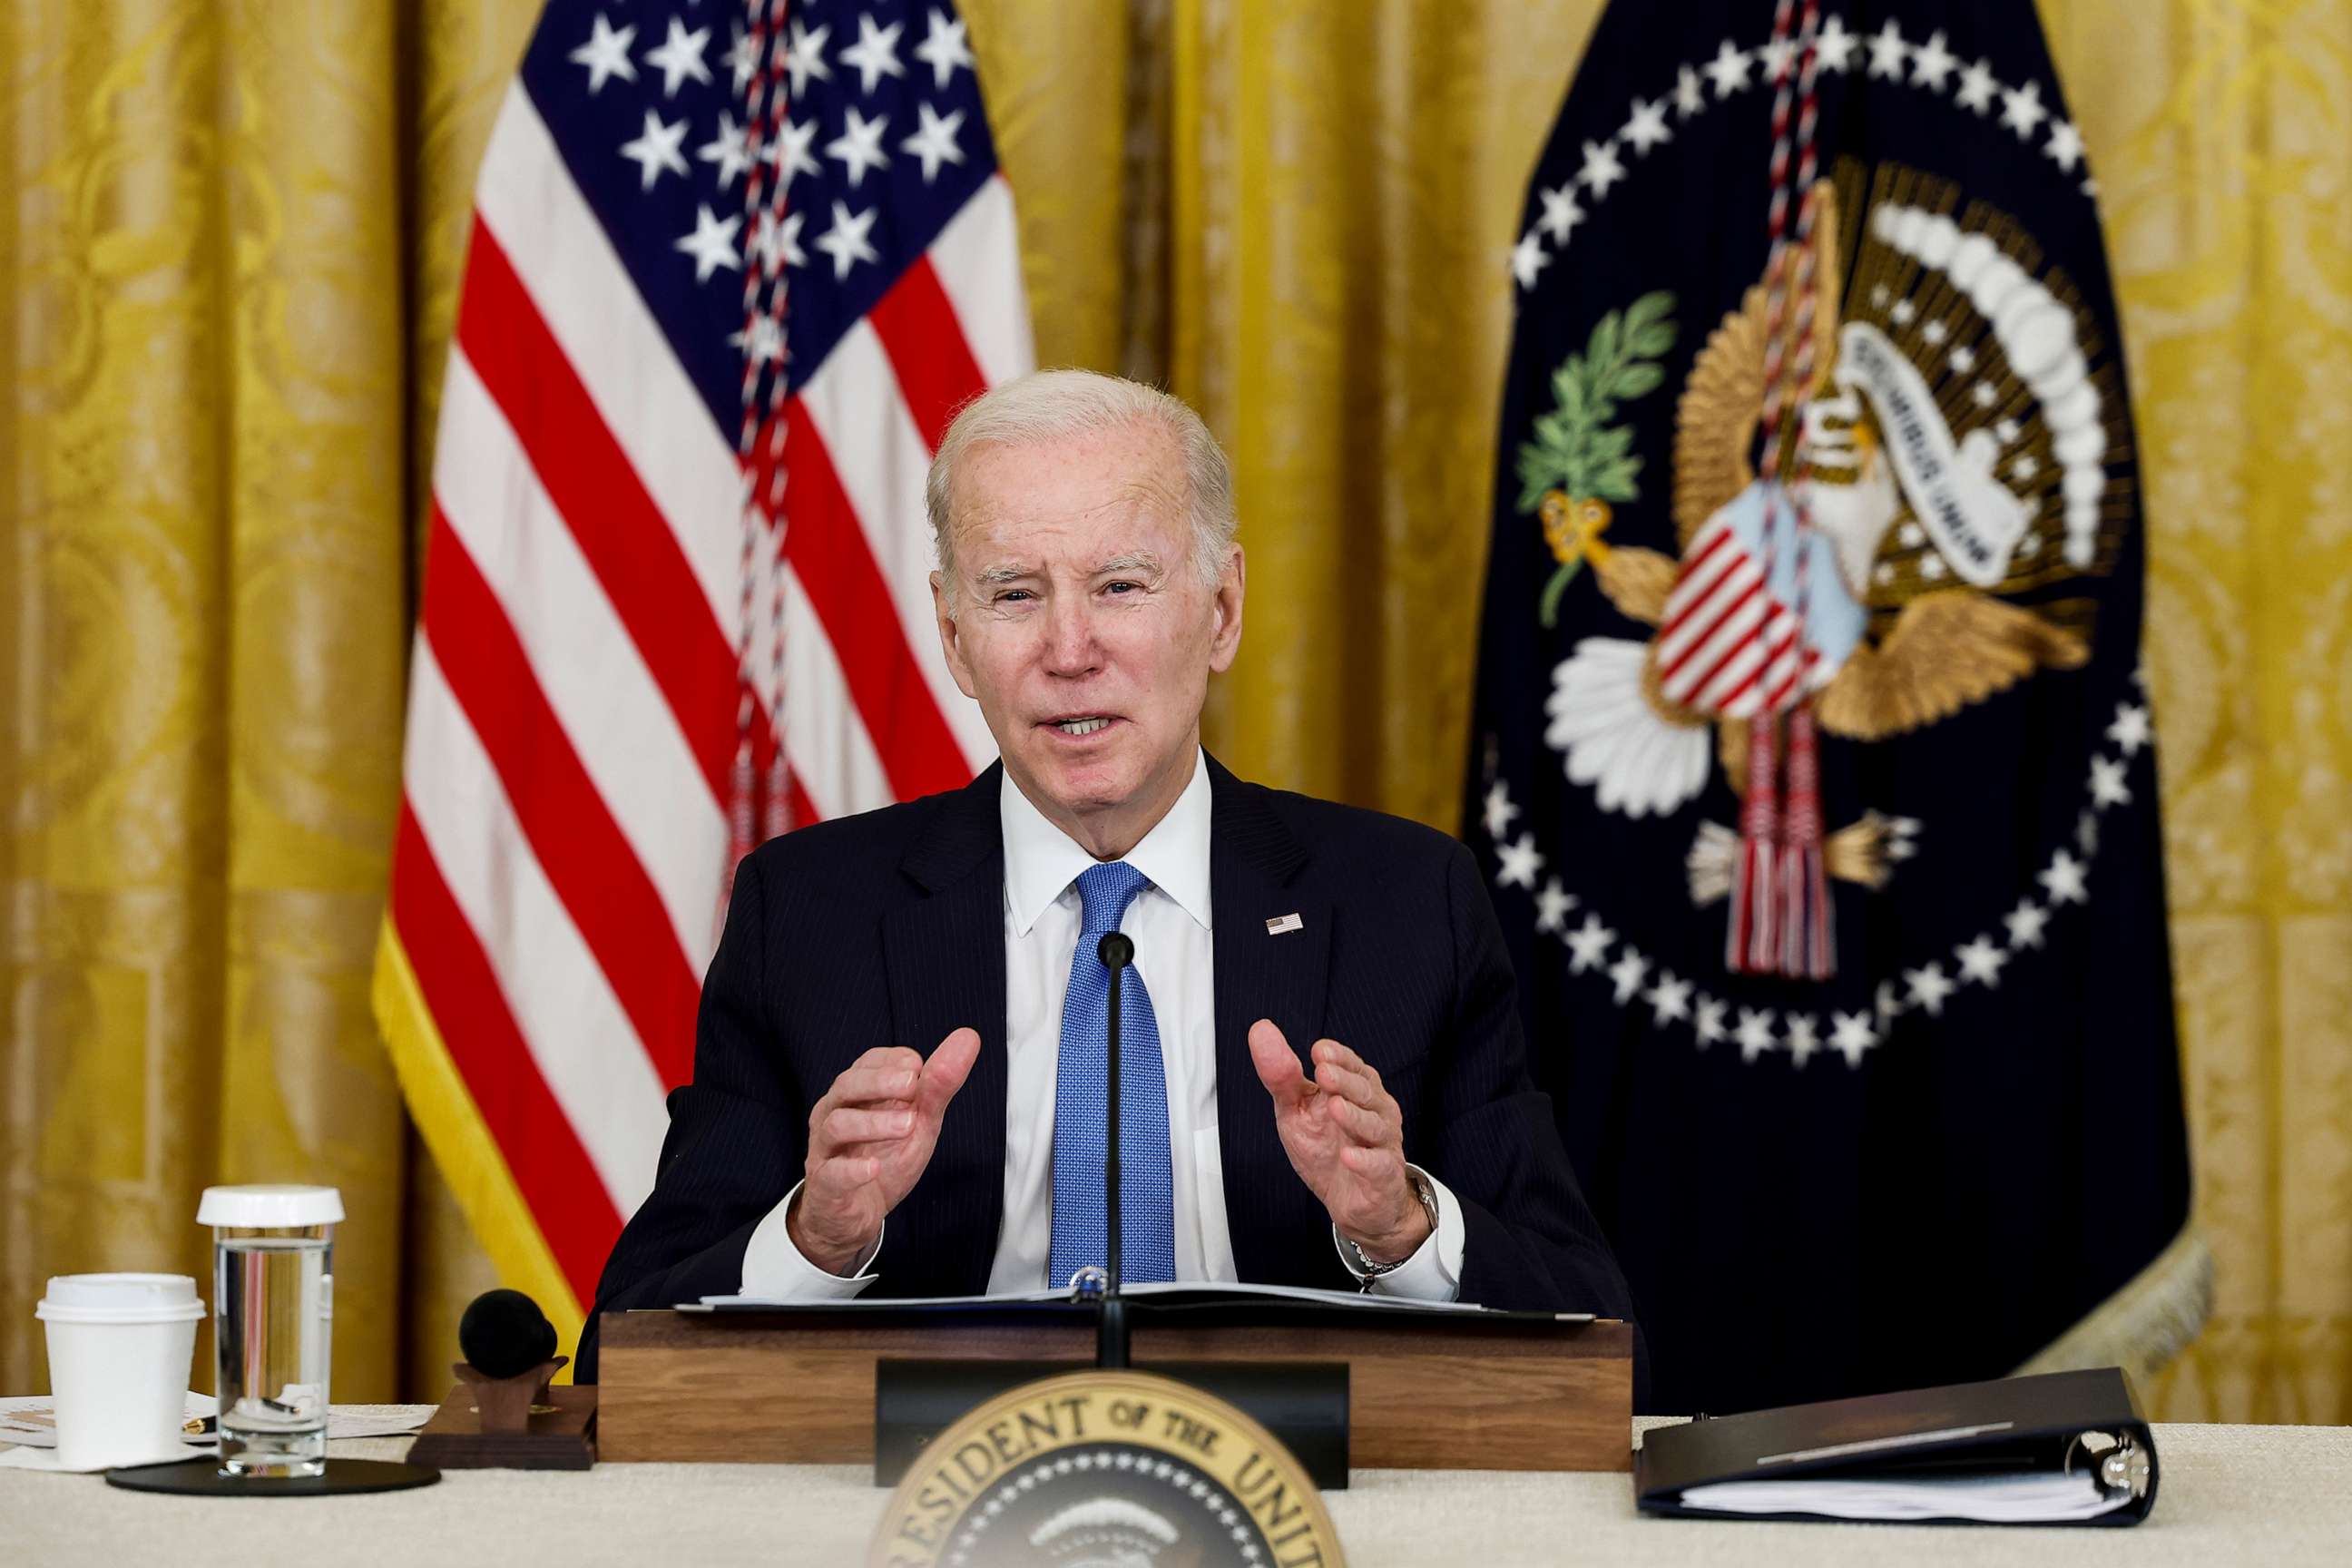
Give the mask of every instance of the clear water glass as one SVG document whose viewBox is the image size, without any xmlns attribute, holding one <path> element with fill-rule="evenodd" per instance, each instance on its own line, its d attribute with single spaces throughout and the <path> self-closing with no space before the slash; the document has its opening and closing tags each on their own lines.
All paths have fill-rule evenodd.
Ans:
<svg viewBox="0 0 2352 1568">
<path fill-rule="evenodd" d="M 297 1477 L 324 1474 L 331 1350 L 333 1221 L 342 1218 L 339 1197 L 330 1188 L 249 1188 L 210 1189 L 198 1219 L 211 1222 L 215 1236 L 219 1464 L 225 1476 Z"/>
</svg>

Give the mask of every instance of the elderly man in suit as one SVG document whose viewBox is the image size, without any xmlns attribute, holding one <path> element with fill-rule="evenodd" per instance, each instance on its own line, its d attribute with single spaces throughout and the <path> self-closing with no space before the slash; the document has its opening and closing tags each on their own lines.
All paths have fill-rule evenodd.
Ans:
<svg viewBox="0 0 2352 1568">
<path fill-rule="evenodd" d="M 1116 928 L 1135 944 L 1122 992 L 1122 1206 L 1125 1279 L 1296 1284 L 1630 1317 L 1630 1297 L 1528 1071 L 1512 978 L 1489 901 L 1462 846 L 1419 825 L 1241 782 L 1202 751 L 1199 724 L 1210 677 L 1232 665 L 1242 636 L 1245 575 L 1225 458 L 1192 409 L 1157 390 L 1086 372 L 1028 375 L 974 400 L 940 444 L 926 496 L 940 567 L 932 578 L 940 645 L 960 688 L 979 703 L 1003 759 L 961 790 L 808 827 L 764 845 L 740 868 L 726 930 L 704 988 L 694 1082 L 676 1091 L 656 1190 L 625 1229 L 601 1280 L 599 1311 L 735 1292 L 802 1300 L 1057 1289 L 1103 1256 L 1107 974 L 1097 942 Z M 580 1360 L 593 1376 L 593 1317 Z"/>
</svg>

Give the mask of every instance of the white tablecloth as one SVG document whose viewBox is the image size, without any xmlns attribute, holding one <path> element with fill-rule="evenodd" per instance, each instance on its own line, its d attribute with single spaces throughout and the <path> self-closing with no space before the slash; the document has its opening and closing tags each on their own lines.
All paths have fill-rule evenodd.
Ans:
<svg viewBox="0 0 2352 1568">
<path fill-rule="evenodd" d="M 1326 1500 L 1353 1568 L 1627 1563 L 1718 1564 L 2048 1562 L 2077 1568 L 2237 1563 L 2352 1565 L 2352 1427 L 2165 1426 L 2156 1433 L 2163 1479 L 2153 1518 L 2140 1527 L 2012 1530 L 1672 1521 L 1637 1516 L 1627 1476 L 1364 1470 Z M 14 1565 L 301 1563 L 323 1568 L 484 1563 L 656 1565 L 738 1562 L 851 1568 L 886 1500 L 866 1468 L 616 1464 L 581 1473 L 451 1471 L 436 1486 L 403 1493 L 327 1500 L 226 1500 L 128 1493 L 90 1477 L 0 1470 L 0 1562 Z M 404 1437 L 337 1443 L 332 1452 L 355 1458 L 400 1458 Z"/>
</svg>

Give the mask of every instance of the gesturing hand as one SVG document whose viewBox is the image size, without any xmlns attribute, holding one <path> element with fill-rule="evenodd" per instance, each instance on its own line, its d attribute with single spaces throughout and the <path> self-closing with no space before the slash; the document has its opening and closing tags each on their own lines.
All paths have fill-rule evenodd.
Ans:
<svg viewBox="0 0 2352 1568">
<path fill-rule="evenodd" d="M 879 1047 L 866 1052 L 840 1075 L 812 1111 L 803 1184 L 786 1220 L 787 1233 L 804 1258 L 831 1273 L 845 1274 L 875 1245 L 885 1219 L 918 1182 L 934 1151 L 946 1106 L 964 1083 L 980 1051 L 977 1031 L 964 1026 L 950 1033 L 927 1059 L 907 1047 Z"/>
<path fill-rule="evenodd" d="M 1255 1070 L 1274 1102 L 1277 1132 L 1294 1169 L 1326 1208 L 1339 1232 L 1375 1261 L 1390 1263 L 1412 1254 L 1429 1236 L 1429 1219 L 1408 1178 L 1402 1147 L 1401 1109 L 1381 1085 L 1378 1072 L 1346 1046 L 1327 1037 L 1313 1046 L 1314 1078 L 1308 1079 L 1279 1027 L 1262 1018 L 1249 1030 L 1248 1042 Z"/>
</svg>

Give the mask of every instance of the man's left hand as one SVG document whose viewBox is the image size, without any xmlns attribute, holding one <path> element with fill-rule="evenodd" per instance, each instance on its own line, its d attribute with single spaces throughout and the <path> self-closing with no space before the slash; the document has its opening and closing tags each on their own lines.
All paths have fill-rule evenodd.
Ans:
<svg viewBox="0 0 2352 1568">
<path fill-rule="evenodd" d="M 1397 1262 L 1415 1252 L 1430 1235 L 1430 1221 L 1408 1178 L 1402 1145 L 1401 1108 L 1382 1086 L 1378 1071 L 1338 1040 L 1321 1039 L 1313 1047 L 1314 1076 L 1308 1077 L 1280 1029 L 1271 1020 L 1260 1019 L 1249 1030 L 1248 1042 L 1255 1070 L 1273 1100 L 1278 1135 L 1294 1169 L 1326 1208 L 1339 1234 L 1376 1262 Z"/>
</svg>

